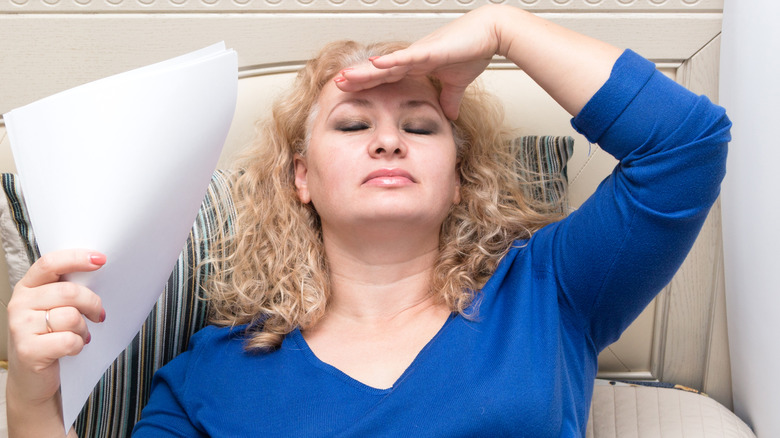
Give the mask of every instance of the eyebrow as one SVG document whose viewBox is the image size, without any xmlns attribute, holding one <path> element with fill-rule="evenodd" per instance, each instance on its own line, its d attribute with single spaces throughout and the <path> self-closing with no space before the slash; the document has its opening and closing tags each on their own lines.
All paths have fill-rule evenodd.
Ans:
<svg viewBox="0 0 780 438">
<path fill-rule="evenodd" d="M 355 97 L 347 99 L 336 104 L 331 110 L 328 117 L 340 106 L 346 104 L 350 104 L 366 108 L 372 108 L 374 105 L 367 99 Z M 412 109 L 424 106 L 430 107 L 438 113 L 441 111 L 435 105 L 428 100 L 420 99 L 410 100 L 406 101 L 401 104 L 401 109 Z"/>
<path fill-rule="evenodd" d="M 426 100 L 410 100 L 403 103 L 402 103 L 401 107 L 404 108 L 414 108 L 422 106 L 429 106 L 431 107 L 439 113 L 439 109 L 433 104 L 430 101 Z"/>
</svg>

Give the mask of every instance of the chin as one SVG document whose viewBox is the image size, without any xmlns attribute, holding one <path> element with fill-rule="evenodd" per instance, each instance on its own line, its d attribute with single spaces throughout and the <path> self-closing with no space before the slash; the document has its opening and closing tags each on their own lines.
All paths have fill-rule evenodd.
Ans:
<svg viewBox="0 0 780 438">
<path fill-rule="evenodd" d="M 363 225 L 368 224 L 380 225 L 384 227 L 390 227 L 397 226 L 409 231 L 415 228 L 428 229 L 433 229 L 437 233 L 444 219 L 445 215 L 432 216 L 430 211 L 403 211 L 396 207 L 393 209 L 385 210 L 377 209 L 360 216 L 357 222 Z"/>
</svg>

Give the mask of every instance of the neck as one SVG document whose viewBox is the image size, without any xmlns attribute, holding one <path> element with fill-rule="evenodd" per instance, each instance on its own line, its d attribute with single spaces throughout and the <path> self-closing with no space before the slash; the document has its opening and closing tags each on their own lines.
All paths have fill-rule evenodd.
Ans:
<svg viewBox="0 0 780 438">
<path fill-rule="evenodd" d="M 328 306 L 328 314 L 366 322 L 373 321 L 378 322 L 393 319 L 415 308 L 425 308 L 436 304 L 436 300 L 430 293 L 430 283 L 434 267 L 439 255 L 438 244 L 438 231 L 434 234 L 429 232 L 426 236 L 412 235 L 399 236 L 395 233 L 373 233 L 369 236 L 349 232 L 344 239 L 339 234 L 323 232 L 323 240 L 330 267 L 332 292 Z"/>
</svg>

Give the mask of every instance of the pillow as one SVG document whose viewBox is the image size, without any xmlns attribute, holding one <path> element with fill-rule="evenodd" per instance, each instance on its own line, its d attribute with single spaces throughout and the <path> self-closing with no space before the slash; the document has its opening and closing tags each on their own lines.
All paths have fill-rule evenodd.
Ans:
<svg viewBox="0 0 780 438">
<path fill-rule="evenodd" d="M 16 181 L 15 174 L 2 174 L 2 184 L 8 203 L 0 203 L 0 232 L 2 236 L 2 243 L 8 267 L 9 280 L 12 287 L 20 280 L 38 254 L 37 247 L 27 215 L 27 211 L 23 201 L 21 190 Z"/>
<path fill-rule="evenodd" d="M 566 194 L 568 185 L 567 180 L 566 165 L 573 152 L 574 139 L 570 137 L 540 136 L 523 136 L 515 138 L 509 142 L 509 150 L 515 157 L 519 172 L 528 183 L 524 194 L 529 198 L 548 203 L 553 212 L 567 214 L 569 207 Z"/>
<path fill-rule="evenodd" d="M 108 369 L 94 389 L 76 422 L 76 429 L 80 437 L 129 437 L 148 399 L 153 373 L 177 355 L 187 349 L 190 336 L 207 324 L 207 303 L 203 300 L 202 289 L 209 274 L 209 265 L 199 266 L 208 256 L 210 242 L 232 232 L 231 225 L 236 216 L 229 185 L 229 175 L 222 171 L 215 171 L 184 249 L 179 257 L 159 299 L 139 332 L 127 348 Z M 514 139 L 509 146 L 520 162 L 528 168 L 524 173 L 532 183 L 531 195 L 550 202 L 565 200 L 566 163 L 571 155 L 574 141 L 571 137 L 527 136 Z M 18 182 L 14 174 L 2 174 L 2 185 L 8 203 L 0 209 L 0 230 L 12 285 L 24 274 L 39 254 L 33 232 Z"/>
</svg>

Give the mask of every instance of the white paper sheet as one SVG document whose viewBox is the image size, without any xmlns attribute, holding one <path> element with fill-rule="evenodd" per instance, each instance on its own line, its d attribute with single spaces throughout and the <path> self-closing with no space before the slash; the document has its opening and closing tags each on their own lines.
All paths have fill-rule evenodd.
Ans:
<svg viewBox="0 0 780 438">
<path fill-rule="evenodd" d="M 222 43 L 192 53 L 77 87 L 14 110 L 4 115 L 11 146 L 40 253 L 69 248 L 91 248 L 107 254 L 107 264 L 97 272 L 73 274 L 68 279 L 85 285 L 100 295 L 108 317 L 103 324 L 87 323 L 93 339 L 78 356 L 60 359 L 64 425 L 69 430 L 100 376 L 135 336 L 158 298 L 189 233 L 226 138 L 236 105 L 237 85 L 237 56 Z"/>
</svg>

